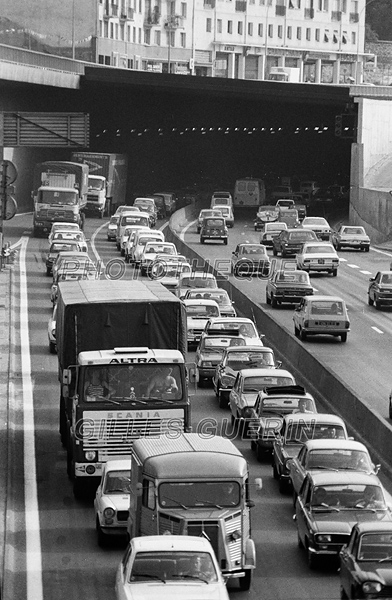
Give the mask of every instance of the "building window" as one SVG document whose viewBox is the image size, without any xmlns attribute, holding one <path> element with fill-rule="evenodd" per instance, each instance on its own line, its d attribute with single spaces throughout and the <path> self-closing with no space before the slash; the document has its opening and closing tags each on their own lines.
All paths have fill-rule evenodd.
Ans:
<svg viewBox="0 0 392 600">
<path fill-rule="evenodd" d="M 206 30 L 207 32 L 211 32 L 212 30 L 212 20 L 211 18 L 207 18 L 206 21 Z"/>
<path fill-rule="evenodd" d="M 248 34 L 249 36 L 253 36 L 253 23 L 249 22 L 251 23 L 248 23 Z"/>
<path fill-rule="evenodd" d="M 315 41 L 318 42 L 320 41 L 320 29 L 316 29 L 315 32 Z"/>
<path fill-rule="evenodd" d="M 222 33 L 222 19 L 218 19 L 217 22 L 217 31 L 218 33 Z"/>
<path fill-rule="evenodd" d="M 264 24 L 260 23 L 258 25 L 258 35 L 259 37 L 263 37 L 263 25 Z"/>
<path fill-rule="evenodd" d="M 239 35 L 243 35 L 243 22 L 239 21 L 238 24 L 238 33 Z"/>
<path fill-rule="evenodd" d="M 282 39 L 283 37 L 283 27 L 282 25 L 278 25 L 278 30 L 277 32 L 278 38 Z"/>
<path fill-rule="evenodd" d="M 260 6 L 264 6 L 265 4 L 265 0 L 259 0 L 259 4 Z"/>
<path fill-rule="evenodd" d="M 150 45 L 151 41 L 150 32 L 151 34 L 151 29 L 145 29 L 144 32 L 144 43 L 148 45 Z"/>
<path fill-rule="evenodd" d="M 181 32 L 180 35 L 180 44 L 182 48 L 185 48 L 186 46 L 186 34 L 185 32 Z"/>
<path fill-rule="evenodd" d="M 139 0 L 139 13 L 142 13 L 142 0 Z"/>
<path fill-rule="evenodd" d="M 107 66 L 110 66 L 111 64 L 111 57 L 109 56 L 105 56 L 105 63 L 103 63 Z"/>
<path fill-rule="evenodd" d="M 306 40 L 309 41 L 311 40 L 311 30 L 310 28 L 306 28 Z"/>
<path fill-rule="evenodd" d="M 347 13 L 347 0 L 342 0 L 341 3 L 341 12 L 346 13 Z"/>
<path fill-rule="evenodd" d="M 230 19 L 228 22 L 228 25 L 227 30 L 228 34 L 232 34 L 233 32 L 233 23 Z"/>
<path fill-rule="evenodd" d="M 297 27 L 297 39 L 300 40 L 301 40 L 302 36 L 302 31 L 301 27 Z"/>
<path fill-rule="evenodd" d="M 175 0 L 170 0 L 168 3 L 168 14 L 174 15 L 176 14 L 175 5 Z"/>
<path fill-rule="evenodd" d="M 136 27 L 133 27 L 133 43 L 136 43 Z"/>
<path fill-rule="evenodd" d="M 122 23 L 120 26 L 120 39 L 123 41 L 125 41 L 125 25 Z"/>
<path fill-rule="evenodd" d="M 138 43 L 141 44 L 142 42 L 142 30 L 140 27 L 138 30 Z"/>
<path fill-rule="evenodd" d="M 255 3 L 255 0 L 249 0 L 249 4 L 252 5 L 256 4 Z"/>
<path fill-rule="evenodd" d="M 105 22 L 104 25 L 104 37 L 107 38 L 108 38 L 109 25 L 108 22 Z"/>
<path fill-rule="evenodd" d="M 185 18 L 187 17 L 187 6 L 186 2 L 181 2 L 181 16 Z"/>
<path fill-rule="evenodd" d="M 287 37 L 288 39 L 292 39 L 292 26 L 288 26 L 287 29 Z"/>
<path fill-rule="evenodd" d="M 174 32 L 170 32 L 170 43 L 171 47 L 174 47 L 175 45 L 175 32 L 173 31 Z"/>
<path fill-rule="evenodd" d="M 356 43 L 356 34 L 357 33 L 353 32 L 351 34 L 351 43 L 354 45 L 356 45 L 357 41 Z"/>
<path fill-rule="evenodd" d="M 160 46 L 161 44 L 161 31 L 157 30 L 155 30 L 154 37 L 155 45 Z"/>
<path fill-rule="evenodd" d="M 273 38 L 273 25 L 269 24 L 271 25 L 268 25 L 268 36 L 269 38 Z"/>
</svg>

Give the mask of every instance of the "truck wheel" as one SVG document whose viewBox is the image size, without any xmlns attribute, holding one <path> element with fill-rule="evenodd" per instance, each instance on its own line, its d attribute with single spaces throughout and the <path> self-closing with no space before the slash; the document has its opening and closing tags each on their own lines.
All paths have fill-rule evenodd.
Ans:
<svg viewBox="0 0 392 600">
<path fill-rule="evenodd" d="M 374 301 L 370 296 L 369 294 L 368 299 L 368 304 L 369 306 L 373 306 L 374 302 Z"/>
<path fill-rule="evenodd" d="M 46 270 L 46 276 L 50 276 L 52 274 L 51 272 L 51 268 L 49 267 L 47 267 Z"/>
<path fill-rule="evenodd" d="M 239 582 L 240 590 L 243 591 L 247 591 L 250 589 L 252 577 L 252 569 L 248 569 L 244 571 L 244 577 L 239 578 Z"/>
<path fill-rule="evenodd" d="M 347 333 L 342 333 L 340 337 L 341 337 L 341 342 L 346 342 L 347 340 Z"/>
<path fill-rule="evenodd" d="M 49 341 L 49 351 L 51 354 L 55 354 L 56 352 L 56 343 L 51 341 Z"/>
</svg>

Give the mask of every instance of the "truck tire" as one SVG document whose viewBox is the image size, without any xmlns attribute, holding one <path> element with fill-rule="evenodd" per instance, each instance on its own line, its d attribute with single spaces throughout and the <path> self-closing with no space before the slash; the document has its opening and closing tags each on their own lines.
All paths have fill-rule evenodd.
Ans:
<svg viewBox="0 0 392 600">
<path fill-rule="evenodd" d="M 247 591 L 250 589 L 252 578 L 252 570 L 247 568 L 244 572 L 244 577 L 239 578 L 239 586 L 241 591 Z"/>
</svg>

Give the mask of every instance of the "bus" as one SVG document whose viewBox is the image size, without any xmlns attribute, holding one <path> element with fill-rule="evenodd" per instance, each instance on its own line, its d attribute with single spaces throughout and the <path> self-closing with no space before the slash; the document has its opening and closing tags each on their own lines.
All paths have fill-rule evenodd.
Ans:
<svg viewBox="0 0 392 600">
<path fill-rule="evenodd" d="M 257 207 L 265 203 L 265 186 L 263 180 L 254 178 L 244 178 L 236 181 L 235 185 L 233 203 L 234 201 L 234 207 L 241 209 L 257 209 Z"/>
</svg>

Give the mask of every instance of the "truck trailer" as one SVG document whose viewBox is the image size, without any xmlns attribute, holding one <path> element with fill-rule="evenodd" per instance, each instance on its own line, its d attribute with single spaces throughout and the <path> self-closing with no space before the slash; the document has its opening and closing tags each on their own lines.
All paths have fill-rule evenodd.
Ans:
<svg viewBox="0 0 392 600">
<path fill-rule="evenodd" d="M 87 164 L 89 168 L 87 206 L 87 211 L 97 214 L 101 218 L 105 215 L 113 214 L 117 207 L 125 203 L 126 193 L 128 161 L 127 156 L 123 154 L 107 153 L 83 152 L 76 152 L 72 154 L 71 160 L 80 163 Z"/>
</svg>

